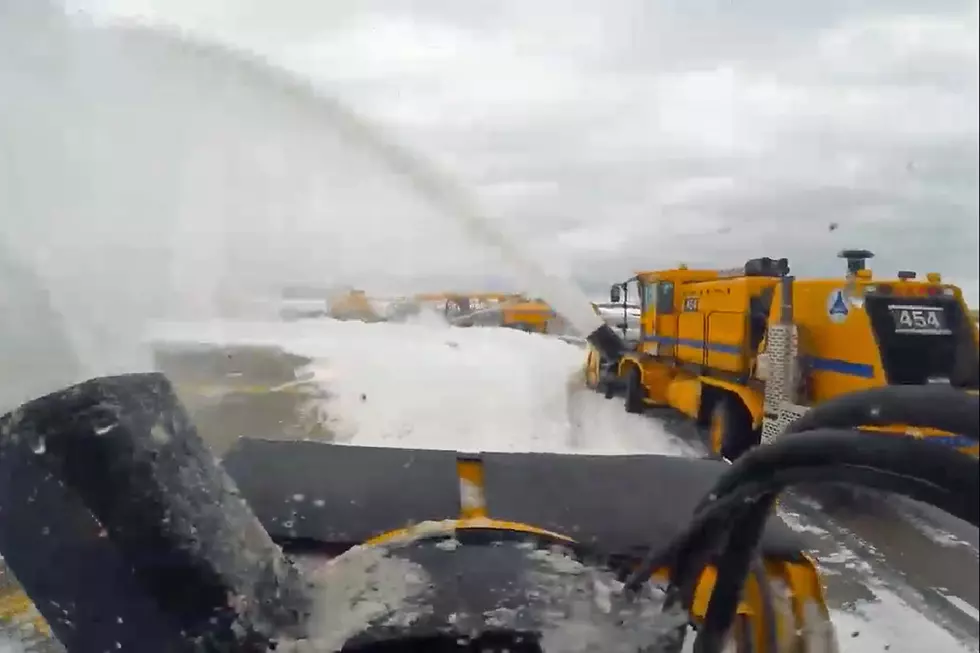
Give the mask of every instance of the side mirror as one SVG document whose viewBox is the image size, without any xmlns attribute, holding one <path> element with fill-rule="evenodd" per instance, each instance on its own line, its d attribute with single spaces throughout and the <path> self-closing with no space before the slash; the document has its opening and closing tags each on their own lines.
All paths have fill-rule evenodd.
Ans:
<svg viewBox="0 0 980 653">
<path fill-rule="evenodd" d="M 617 284 L 610 287 L 610 299 L 611 303 L 620 303 L 621 299 L 621 287 Z"/>
</svg>

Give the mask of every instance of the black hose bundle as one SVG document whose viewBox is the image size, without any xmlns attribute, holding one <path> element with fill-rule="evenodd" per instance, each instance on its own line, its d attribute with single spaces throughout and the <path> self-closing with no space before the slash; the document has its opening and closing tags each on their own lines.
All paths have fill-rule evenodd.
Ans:
<svg viewBox="0 0 980 653">
<path fill-rule="evenodd" d="M 956 434 L 976 436 L 980 429 L 980 396 L 966 393 L 953 387 L 937 385 L 933 386 L 887 386 L 860 392 L 841 395 L 816 406 L 788 426 L 785 433 L 799 433 L 819 428 L 852 428 L 858 426 L 881 426 L 900 424 L 912 427 L 930 427 Z"/>
<path fill-rule="evenodd" d="M 898 435 L 868 435 L 852 428 L 867 425 L 870 417 L 879 416 L 878 424 L 902 423 L 951 430 L 976 442 L 980 437 L 977 426 L 978 412 L 977 397 L 945 388 L 883 388 L 850 395 L 810 411 L 774 443 L 756 447 L 731 465 L 700 505 L 688 529 L 666 549 L 648 556 L 626 581 L 627 591 L 637 590 L 656 568 L 668 567 L 673 570 L 666 609 L 691 596 L 705 565 L 714 564 L 718 574 L 705 619 L 698 629 L 694 652 L 713 653 L 721 651 L 736 614 L 737 606 L 768 517 L 779 493 L 791 485 L 819 482 L 850 483 L 900 494 L 932 505 L 976 526 L 980 523 L 980 460 L 933 441 Z"/>
</svg>

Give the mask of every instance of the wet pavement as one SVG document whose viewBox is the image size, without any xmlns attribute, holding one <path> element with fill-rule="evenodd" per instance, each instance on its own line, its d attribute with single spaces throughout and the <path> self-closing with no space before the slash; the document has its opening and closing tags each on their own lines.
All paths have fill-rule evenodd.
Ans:
<svg viewBox="0 0 980 653">
<path fill-rule="evenodd" d="M 828 602 L 835 608 L 873 597 L 882 586 L 944 626 L 955 635 L 975 642 L 980 635 L 976 612 L 980 599 L 980 566 L 975 528 L 930 508 L 891 497 L 862 493 L 841 502 L 839 494 L 816 490 L 784 496 L 780 507 L 789 524 L 800 532 L 824 573 Z M 220 457 L 238 437 L 262 437 L 330 439 L 331 435 L 312 414 L 312 401 L 323 392 L 303 377 L 303 367 L 310 361 L 269 347 L 214 348 L 207 345 L 157 351 L 157 367 L 168 375 L 204 439 Z M 3 624 L 4 614 L 17 612 L 15 584 L 0 562 L 0 632 L 15 630 L 28 635 L 32 629 L 22 616 L 16 624 Z M 689 427 L 668 425 L 684 438 L 699 438 Z"/>
<path fill-rule="evenodd" d="M 303 368 L 310 360 L 269 347 L 197 347 L 158 349 L 155 356 L 156 368 L 165 373 L 175 388 L 177 395 L 190 414 L 200 434 L 219 457 L 240 437 L 330 439 L 330 434 L 312 412 L 317 400 L 321 398 L 324 391 L 304 377 Z"/>
<path fill-rule="evenodd" d="M 812 549 L 825 574 L 828 598 L 833 605 L 844 605 L 884 587 L 915 608 L 942 624 L 960 639 L 976 642 L 980 634 L 980 624 L 976 617 L 980 584 L 976 528 L 929 507 L 900 498 L 871 492 L 854 492 L 843 505 L 835 496 L 824 500 L 821 490 L 816 489 L 805 495 L 798 492 L 786 497 L 783 503 L 785 511 L 795 513 L 797 520 L 805 526 L 823 528 L 826 532 L 810 538 Z"/>
</svg>

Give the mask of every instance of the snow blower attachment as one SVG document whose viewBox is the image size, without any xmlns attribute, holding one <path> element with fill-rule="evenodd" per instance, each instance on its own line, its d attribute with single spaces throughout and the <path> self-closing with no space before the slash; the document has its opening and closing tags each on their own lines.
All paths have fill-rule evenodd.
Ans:
<svg viewBox="0 0 980 653">
<path fill-rule="evenodd" d="M 623 356 L 626 351 L 626 346 L 624 340 L 618 336 L 613 328 L 608 324 L 603 324 L 586 337 L 586 341 L 602 354 L 605 359 L 612 361 L 617 361 Z"/>
<path fill-rule="evenodd" d="M 155 373 L 96 379 L 30 402 L 0 419 L 0 552 L 57 637 L 70 653 L 111 651 L 168 652 L 188 650 L 265 651 L 272 636 L 296 630 L 305 611 L 305 595 L 298 574 L 278 549 L 199 437 L 164 376 Z"/>
<path fill-rule="evenodd" d="M 978 524 L 978 460 L 927 439 L 871 438 L 814 424 L 812 429 L 751 450 L 734 463 L 653 455 L 585 456 L 554 454 L 484 453 L 356 447 L 321 442 L 241 439 L 218 467 L 161 375 L 149 374 L 97 379 L 34 401 L 0 419 L 0 552 L 69 653 L 132 651 L 139 653 L 298 651 L 305 653 L 401 653 L 421 651 L 599 652 L 680 652 L 693 627 L 695 653 L 837 652 L 816 566 L 803 552 L 800 538 L 771 513 L 779 491 L 798 482 L 848 481 L 904 494 Z"/>
</svg>

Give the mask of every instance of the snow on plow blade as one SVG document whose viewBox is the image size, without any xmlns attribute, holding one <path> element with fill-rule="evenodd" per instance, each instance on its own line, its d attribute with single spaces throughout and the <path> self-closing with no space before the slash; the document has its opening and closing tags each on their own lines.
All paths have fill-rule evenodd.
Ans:
<svg viewBox="0 0 980 653">
<path fill-rule="evenodd" d="M 502 521 L 523 523 L 567 535 L 579 542 L 612 553 L 626 554 L 664 545 L 687 525 L 696 505 L 727 466 L 716 461 L 657 455 L 574 455 L 543 453 L 459 453 L 452 451 L 350 446 L 311 441 L 240 440 L 225 456 L 223 463 L 273 539 L 302 539 L 351 546 L 397 528 L 427 520 L 442 520 L 475 515 Z M 763 545 L 767 556 L 796 561 L 801 555 L 799 538 L 779 519 L 770 522 Z"/>
<path fill-rule="evenodd" d="M 454 521 L 458 534 L 474 529 L 519 530 L 526 526 L 558 534 L 629 567 L 649 550 L 660 551 L 688 526 L 696 507 L 729 465 L 717 461 L 657 455 L 577 455 L 546 453 L 462 453 L 453 451 L 350 446 L 323 442 L 240 439 L 222 461 L 271 536 L 287 550 L 325 550 L 337 555 L 361 542 L 385 540 L 394 531 L 425 522 Z M 778 647 L 759 642 L 759 651 L 790 650 L 833 651 L 834 635 L 816 566 L 804 552 L 801 537 L 775 516 L 768 523 L 760 548 L 773 603 L 770 607 L 753 576 L 749 580 L 738 612 L 747 622 L 775 608 L 783 640 Z M 716 571 L 709 565 L 702 570 L 688 610 L 695 623 L 705 617 Z M 654 578 L 669 578 L 670 569 L 658 569 Z"/>
</svg>

